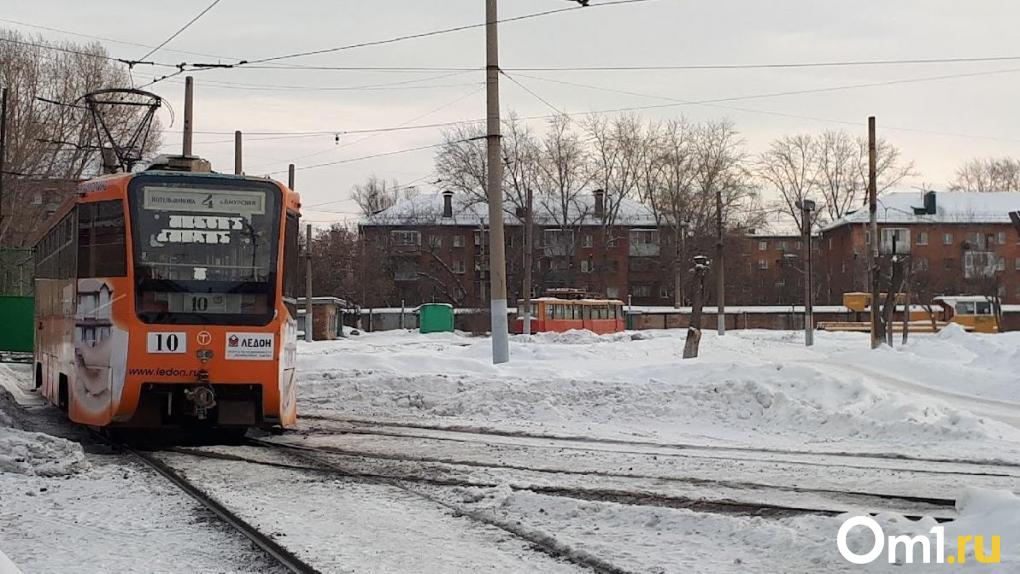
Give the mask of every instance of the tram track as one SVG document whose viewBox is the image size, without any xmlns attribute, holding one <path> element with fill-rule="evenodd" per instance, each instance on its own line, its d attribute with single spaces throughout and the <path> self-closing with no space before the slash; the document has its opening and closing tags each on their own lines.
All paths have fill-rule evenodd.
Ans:
<svg viewBox="0 0 1020 574">
<path fill-rule="evenodd" d="M 114 449 L 127 453 L 164 478 L 216 516 L 225 524 L 251 542 L 285 570 L 294 574 L 323 574 L 320 570 L 303 560 L 295 554 L 275 541 L 271 536 L 261 531 L 215 499 L 172 467 L 151 454 L 122 443 L 117 442 L 97 433 L 93 433 L 94 437 Z"/>
<path fill-rule="evenodd" d="M 331 417 L 320 415 L 302 415 L 302 419 L 345 425 L 329 428 L 307 427 L 299 432 L 308 436 L 327 436 L 345 434 L 424 439 L 440 441 L 514 446 L 519 444 L 531 447 L 641 455 L 653 454 L 666 457 L 703 458 L 740 461 L 759 460 L 798 465 L 871 469 L 876 462 L 891 464 L 896 462 L 959 466 L 986 469 L 969 471 L 883 466 L 883 470 L 900 470 L 930 474 L 1005 477 L 1020 478 L 1020 463 L 998 460 L 974 460 L 916 456 L 894 453 L 869 453 L 842 451 L 822 451 L 695 444 L 689 443 L 641 441 L 577 435 L 532 432 L 460 425 L 432 425 L 421 423 L 382 421 L 352 417 Z M 500 439 L 521 439 L 528 443 L 506 442 Z M 808 459 L 831 459 L 815 463 Z M 853 465 L 851 461 L 868 461 Z M 793 458 L 772 458 L 784 456 Z"/>
</svg>

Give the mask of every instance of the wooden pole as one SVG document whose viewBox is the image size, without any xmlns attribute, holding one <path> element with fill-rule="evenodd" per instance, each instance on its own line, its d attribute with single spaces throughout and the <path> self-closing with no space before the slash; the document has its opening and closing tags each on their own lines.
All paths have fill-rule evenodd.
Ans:
<svg viewBox="0 0 1020 574">
<path fill-rule="evenodd" d="M 876 120 L 873 115 L 869 120 L 869 168 L 868 191 L 870 248 L 869 253 L 869 262 L 871 285 L 871 349 L 877 349 L 881 344 L 879 325 L 880 318 L 879 311 L 879 242 L 877 222 L 877 157 Z"/>
<path fill-rule="evenodd" d="M 0 96 L 0 240 L 3 236 L 2 230 L 3 216 L 3 212 L 4 186 L 6 166 L 6 136 L 7 114 L 9 91 L 7 87 L 4 87 Z"/>
<path fill-rule="evenodd" d="M 529 185 L 526 192 L 527 198 L 527 202 L 525 218 L 524 245 L 524 269 L 523 302 L 523 332 L 526 336 L 531 334 L 531 318 L 532 308 L 531 301 L 532 279 L 533 219 L 533 191 Z"/>
</svg>

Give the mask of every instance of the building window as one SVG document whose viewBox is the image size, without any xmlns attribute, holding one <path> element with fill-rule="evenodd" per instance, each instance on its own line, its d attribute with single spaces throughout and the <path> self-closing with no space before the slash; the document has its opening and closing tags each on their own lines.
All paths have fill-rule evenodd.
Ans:
<svg viewBox="0 0 1020 574">
<path fill-rule="evenodd" d="M 592 261 L 587 260 L 581 260 L 580 267 L 581 273 L 591 273 L 593 269 Z"/>
<path fill-rule="evenodd" d="M 974 232 L 970 232 L 966 234 L 966 241 L 969 245 L 971 249 L 984 249 L 984 236 L 980 233 Z"/>
<path fill-rule="evenodd" d="M 402 231 L 399 230 L 390 232 L 392 240 L 395 245 L 410 246 L 420 245 L 420 232 L 416 231 Z"/>
<path fill-rule="evenodd" d="M 924 257 L 918 257 L 914 259 L 915 265 L 915 269 L 921 271 L 927 271 L 929 267 L 928 259 Z"/>
<path fill-rule="evenodd" d="M 620 287 L 607 287 L 606 294 L 607 298 L 614 299 L 618 299 L 620 296 Z"/>
<path fill-rule="evenodd" d="M 638 285 L 633 287 L 633 297 L 646 298 L 652 296 L 652 287 L 648 285 Z"/>
<path fill-rule="evenodd" d="M 428 241 L 430 248 L 442 248 L 442 240 L 440 236 L 436 235 L 430 235 Z"/>
<path fill-rule="evenodd" d="M 482 236 L 481 232 L 475 230 L 474 235 L 474 245 L 477 246 L 481 246 L 482 242 Z"/>
<path fill-rule="evenodd" d="M 768 242 L 763 240 L 764 241 L 759 241 L 758 247 L 760 252 L 761 251 L 767 251 L 768 249 Z"/>
<path fill-rule="evenodd" d="M 787 241 L 783 240 L 778 242 L 777 248 L 779 252 L 784 252 L 788 250 L 788 246 Z"/>
<path fill-rule="evenodd" d="M 669 290 L 667 286 L 660 286 L 659 293 L 660 300 L 661 299 L 668 299 L 670 298 L 670 294 Z"/>
<path fill-rule="evenodd" d="M 953 245 L 954 241 L 954 237 L 952 233 L 944 233 L 943 236 L 943 244 L 946 245 Z"/>
<path fill-rule="evenodd" d="M 453 273 L 458 274 L 462 274 L 466 273 L 466 266 L 464 260 L 454 260 L 452 263 L 452 269 Z"/>
<path fill-rule="evenodd" d="M 1007 232 L 1001 231 L 997 233 L 997 238 L 996 240 L 998 245 L 1006 245 L 1007 241 L 1006 237 L 1006 233 Z"/>
<path fill-rule="evenodd" d="M 883 254 L 902 254 L 910 252 L 910 231 L 906 228 L 884 228 L 880 230 L 881 235 L 880 252 Z"/>
<path fill-rule="evenodd" d="M 769 268 L 769 264 L 768 259 L 759 259 L 758 264 L 758 268 L 761 270 L 766 270 Z"/>
<path fill-rule="evenodd" d="M 797 241 L 795 245 L 795 247 L 796 251 L 800 252 L 803 248 L 803 241 Z"/>
<path fill-rule="evenodd" d="M 583 247 L 586 248 L 593 248 L 593 236 L 590 234 L 585 234 L 583 237 Z"/>
<path fill-rule="evenodd" d="M 453 238 L 453 247 L 458 248 L 464 247 L 464 235 L 454 235 Z"/>
<path fill-rule="evenodd" d="M 867 245 L 871 245 L 871 234 L 870 230 L 866 230 L 865 233 L 865 244 Z"/>
<path fill-rule="evenodd" d="M 917 245 L 924 246 L 928 245 L 928 233 L 923 231 L 922 231 L 917 234 Z"/>
<path fill-rule="evenodd" d="M 1003 257 L 996 257 L 996 271 L 999 272 L 1004 272 L 1005 270 L 1005 258 Z"/>
<path fill-rule="evenodd" d="M 1017 257 L 1015 260 L 1015 270 L 1020 271 L 1020 257 Z"/>
<path fill-rule="evenodd" d="M 830 251 L 833 250 L 833 239 L 834 238 L 830 237 L 828 239 L 828 247 Z"/>
</svg>

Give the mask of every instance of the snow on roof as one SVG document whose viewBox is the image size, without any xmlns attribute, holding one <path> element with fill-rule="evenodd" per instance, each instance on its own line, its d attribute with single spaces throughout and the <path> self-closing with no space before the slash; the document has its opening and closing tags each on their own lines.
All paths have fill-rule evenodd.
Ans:
<svg viewBox="0 0 1020 574">
<path fill-rule="evenodd" d="M 474 227 L 488 223 L 488 206 L 460 193 L 452 197 L 453 217 L 443 218 L 443 197 L 441 193 L 430 193 L 402 199 L 391 207 L 366 219 L 361 225 L 369 226 L 447 225 L 454 226 L 470 226 Z M 535 224 L 543 226 L 563 225 L 568 226 L 584 225 L 588 226 L 601 225 L 601 221 L 594 216 L 594 197 L 592 193 L 582 192 L 570 203 L 565 217 L 557 201 L 549 198 L 535 198 Z M 654 213 L 646 206 L 636 201 L 625 199 L 620 202 L 616 220 L 617 225 L 632 226 L 656 226 Z M 504 224 L 519 225 L 523 221 L 515 215 L 515 205 L 508 201 L 504 203 Z"/>
<path fill-rule="evenodd" d="M 799 236 L 802 234 L 798 224 L 790 214 L 782 211 L 775 211 L 767 214 L 761 224 L 747 230 L 747 235 L 757 237 L 788 237 Z"/>
<path fill-rule="evenodd" d="M 1009 212 L 1020 211 L 1020 193 L 1012 192 L 978 193 L 970 192 L 936 192 L 936 214 L 915 213 L 915 208 L 924 208 L 924 194 L 920 192 L 899 192 L 886 194 L 878 198 L 877 222 L 881 223 L 894 224 L 948 223 L 1010 223 Z M 861 208 L 826 226 L 825 231 L 849 224 L 867 223 L 869 219 L 868 208 Z"/>
</svg>

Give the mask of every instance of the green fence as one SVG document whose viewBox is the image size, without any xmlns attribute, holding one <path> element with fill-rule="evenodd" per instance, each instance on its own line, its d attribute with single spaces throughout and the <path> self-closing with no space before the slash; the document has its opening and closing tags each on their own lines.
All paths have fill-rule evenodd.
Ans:
<svg viewBox="0 0 1020 574">
<path fill-rule="evenodd" d="M 34 347 L 34 298 L 28 297 L 0 296 L 0 351 L 9 352 L 32 352 Z"/>
</svg>

